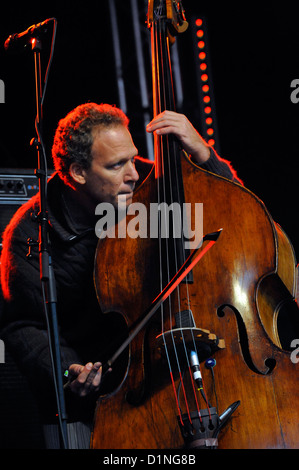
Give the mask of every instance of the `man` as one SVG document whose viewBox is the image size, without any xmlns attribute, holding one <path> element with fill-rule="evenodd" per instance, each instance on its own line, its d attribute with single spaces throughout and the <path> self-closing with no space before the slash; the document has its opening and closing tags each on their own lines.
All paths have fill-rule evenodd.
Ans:
<svg viewBox="0 0 299 470">
<path fill-rule="evenodd" d="M 152 167 L 152 163 L 138 157 L 138 153 L 128 129 L 128 118 L 118 108 L 105 104 L 87 103 L 76 108 L 60 121 L 54 139 L 52 154 L 56 172 L 48 182 L 47 199 L 52 260 L 57 290 L 57 312 L 60 331 L 60 341 L 62 366 L 68 373 L 68 382 L 65 393 L 68 418 L 70 422 L 91 422 L 93 414 L 96 396 L 101 380 L 101 361 L 109 340 L 108 333 L 112 326 L 114 336 L 118 333 L 116 324 L 111 325 L 100 313 L 93 283 L 94 256 L 98 240 L 95 234 L 95 207 L 102 202 L 107 202 L 116 207 L 120 195 L 125 199 L 127 205 L 131 204 L 134 189 L 145 179 Z M 19 209 L 6 229 L 3 238 L 3 248 L 1 260 L 1 283 L 5 304 L 2 326 L 2 338 L 35 391 L 45 423 L 56 423 L 56 408 L 51 365 L 48 350 L 48 340 L 40 282 L 38 246 L 38 230 L 39 194 Z M 192 160 L 203 168 L 231 179 L 238 180 L 229 163 L 217 156 L 201 137 L 184 115 L 166 111 L 155 118 L 147 127 L 148 132 L 175 135 Z M 32 240 L 28 257 L 28 240 Z"/>
</svg>

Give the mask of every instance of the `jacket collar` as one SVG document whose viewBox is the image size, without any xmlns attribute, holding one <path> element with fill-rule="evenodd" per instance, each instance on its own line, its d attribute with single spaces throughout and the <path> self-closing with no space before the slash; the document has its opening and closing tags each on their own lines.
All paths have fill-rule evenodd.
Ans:
<svg viewBox="0 0 299 470">
<path fill-rule="evenodd" d="M 90 219 L 84 218 L 83 209 L 76 204 L 67 193 L 67 188 L 56 171 L 49 180 L 47 186 L 47 202 L 48 218 L 51 229 L 62 241 L 71 242 L 83 237 L 92 232 L 95 234 L 95 223 L 91 223 Z M 75 208 L 77 210 L 71 210 Z"/>
</svg>

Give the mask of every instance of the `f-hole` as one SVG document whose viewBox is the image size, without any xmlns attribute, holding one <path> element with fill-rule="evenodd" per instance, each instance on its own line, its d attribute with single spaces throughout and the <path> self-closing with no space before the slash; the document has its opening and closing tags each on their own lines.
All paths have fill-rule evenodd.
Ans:
<svg viewBox="0 0 299 470">
<path fill-rule="evenodd" d="M 220 318 L 224 318 L 226 314 L 224 309 L 227 307 L 232 310 L 235 315 L 237 322 L 238 329 L 241 349 L 243 357 L 248 367 L 254 372 L 260 375 L 267 375 L 271 374 L 276 366 L 276 360 L 272 358 L 268 358 L 265 360 L 265 364 L 268 368 L 267 374 L 263 374 L 257 369 L 252 360 L 249 349 L 248 337 L 243 319 L 239 311 L 235 307 L 225 304 L 220 306 L 217 310 L 217 316 Z"/>
</svg>

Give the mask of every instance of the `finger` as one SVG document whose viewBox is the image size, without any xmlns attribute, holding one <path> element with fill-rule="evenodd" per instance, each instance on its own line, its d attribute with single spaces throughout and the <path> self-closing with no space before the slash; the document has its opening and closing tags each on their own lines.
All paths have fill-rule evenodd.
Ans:
<svg viewBox="0 0 299 470">
<path fill-rule="evenodd" d="M 160 113 L 161 114 L 156 115 L 152 121 L 156 120 L 171 119 L 179 120 L 186 117 L 185 116 L 185 115 L 175 112 L 175 111 L 166 110 Z"/>
<path fill-rule="evenodd" d="M 91 387 L 94 391 L 98 389 L 100 385 L 102 376 L 102 364 L 99 362 L 94 364 L 95 369 L 96 373 L 95 374 L 92 382 Z"/>
<path fill-rule="evenodd" d="M 169 111 L 164 111 L 156 116 L 151 120 L 147 126 L 151 127 L 157 123 L 160 123 L 166 121 L 180 122 L 180 121 L 184 120 L 185 116 L 181 114 L 175 112 Z"/>
<path fill-rule="evenodd" d="M 98 390 L 101 381 L 102 371 L 102 364 L 98 362 L 93 365 L 91 364 L 87 364 L 84 371 L 78 377 L 74 384 L 73 389 L 79 396 L 84 397 L 89 394 Z M 90 373 L 86 376 L 86 370 Z"/>
<path fill-rule="evenodd" d="M 84 386 L 91 370 L 92 370 L 93 364 L 88 362 L 85 366 L 81 366 L 81 370 L 79 367 L 73 367 L 74 375 L 75 377 L 75 371 L 79 372 L 77 376 L 74 380 L 71 381 L 70 386 L 73 392 L 74 392 L 78 393 Z"/>
<path fill-rule="evenodd" d="M 169 126 L 161 127 L 157 128 L 154 132 L 159 135 L 164 135 L 173 134 L 179 137 L 180 137 L 180 135 L 177 128 L 173 126 L 167 125 Z"/>
<path fill-rule="evenodd" d="M 181 121 L 174 117 L 169 118 L 163 117 L 159 117 L 161 118 L 157 118 L 149 123 L 146 127 L 146 129 L 148 132 L 152 132 L 160 128 L 171 125 L 178 127 L 180 127 L 181 123 Z"/>
<path fill-rule="evenodd" d="M 102 365 L 100 362 L 96 362 L 93 366 L 86 380 L 84 387 L 86 390 L 91 389 L 93 389 L 99 385 L 101 380 L 102 370 Z"/>
<path fill-rule="evenodd" d="M 69 366 L 68 373 L 70 377 L 70 378 L 75 377 L 76 377 L 83 371 L 84 367 L 83 365 L 79 364 L 73 364 Z"/>
</svg>

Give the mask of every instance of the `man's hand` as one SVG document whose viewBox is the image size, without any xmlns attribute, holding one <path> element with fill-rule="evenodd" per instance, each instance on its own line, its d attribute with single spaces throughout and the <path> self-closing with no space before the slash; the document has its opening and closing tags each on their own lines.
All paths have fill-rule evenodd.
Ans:
<svg viewBox="0 0 299 470">
<path fill-rule="evenodd" d="M 185 115 L 170 111 L 165 111 L 158 115 L 147 125 L 146 130 L 149 132 L 155 132 L 159 135 L 174 134 L 180 141 L 185 151 L 192 156 L 197 163 L 202 164 L 208 160 L 210 156 L 210 148 L 190 122 Z"/>
<path fill-rule="evenodd" d="M 74 393 L 82 397 L 83 397 L 98 390 L 100 385 L 102 373 L 102 365 L 99 361 L 93 364 L 89 362 L 85 366 L 78 364 L 73 364 L 69 367 L 68 371 L 69 375 L 69 381 L 66 386 Z"/>
</svg>

